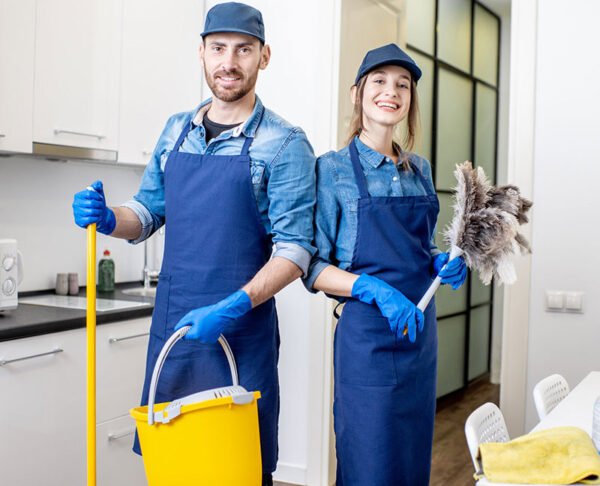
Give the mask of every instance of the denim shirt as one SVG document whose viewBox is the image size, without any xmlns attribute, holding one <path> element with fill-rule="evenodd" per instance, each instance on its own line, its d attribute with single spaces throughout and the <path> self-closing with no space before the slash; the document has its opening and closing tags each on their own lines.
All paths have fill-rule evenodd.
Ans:
<svg viewBox="0 0 600 486">
<path fill-rule="evenodd" d="M 251 160 L 249 169 L 257 205 L 262 223 L 275 244 L 275 256 L 287 258 L 300 267 L 305 275 L 315 249 L 312 245 L 313 235 L 313 213 L 315 201 L 315 156 L 304 132 L 264 107 L 257 96 L 254 110 L 245 123 L 223 133 L 206 144 L 202 119 L 212 99 L 205 100 L 196 110 L 175 114 L 169 118 L 145 170 L 138 193 L 133 199 L 122 205 L 133 210 L 141 221 L 142 231 L 139 238 L 129 242 L 138 243 L 148 238 L 165 223 L 165 200 L 164 171 L 167 160 L 184 126 L 192 123 L 192 128 L 186 137 L 179 150 L 187 153 L 226 155 L 239 155 L 246 137 L 255 137 L 248 152 Z"/>
<path fill-rule="evenodd" d="M 356 181 L 348 146 L 337 152 L 331 151 L 317 158 L 317 200 L 315 212 L 315 244 L 317 251 L 311 262 L 307 276 L 303 281 L 308 290 L 314 291 L 313 286 L 318 276 L 327 266 L 334 265 L 346 271 L 351 265 L 357 236 L 359 190 Z M 428 185 L 426 189 L 415 173 L 396 166 L 393 160 L 375 151 L 363 143 L 359 138 L 355 137 L 361 165 L 366 177 L 369 194 L 374 197 L 385 197 L 418 196 L 435 193 L 429 161 L 415 154 L 408 154 L 410 160 L 421 172 Z M 440 253 L 433 240 L 435 233 L 435 228 L 431 236 L 430 250 L 433 255 Z"/>
</svg>

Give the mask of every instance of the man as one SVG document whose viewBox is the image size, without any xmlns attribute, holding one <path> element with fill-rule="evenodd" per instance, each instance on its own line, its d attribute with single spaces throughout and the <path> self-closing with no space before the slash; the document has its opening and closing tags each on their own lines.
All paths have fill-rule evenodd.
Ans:
<svg viewBox="0 0 600 486">
<path fill-rule="evenodd" d="M 237 361 L 241 385 L 247 389 L 260 391 L 259 410 L 264 485 L 270 485 L 277 461 L 277 427 L 279 400 L 277 368 L 279 341 L 277 318 L 273 295 L 306 272 L 312 253 L 312 218 L 315 199 L 314 153 L 304 133 L 264 107 L 254 91 L 258 72 L 268 66 L 271 52 L 265 41 L 261 12 L 249 6 L 234 2 L 216 5 L 207 14 L 200 53 L 206 80 L 214 96 L 192 112 L 176 114 L 169 119 L 145 171 L 139 191 L 133 200 L 119 207 L 107 208 L 101 181 L 75 195 L 73 206 L 76 224 L 83 227 L 95 222 L 99 232 L 139 243 L 167 222 L 165 250 L 152 323 L 142 404 L 147 403 L 150 376 L 160 349 L 173 331 L 187 325 L 192 326 L 182 342 L 173 348 L 162 371 L 157 393 L 157 402 L 169 401 L 205 389 L 230 384 L 227 361 L 216 340 L 222 332 L 228 340 Z M 139 453 L 137 441 L 133 449 Z"/>
</svg>

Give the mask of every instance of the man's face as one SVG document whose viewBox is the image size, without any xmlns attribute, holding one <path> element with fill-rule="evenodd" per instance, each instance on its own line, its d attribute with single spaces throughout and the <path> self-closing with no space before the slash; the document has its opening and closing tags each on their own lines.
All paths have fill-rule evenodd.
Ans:
<svg viewBox="0 0 600 486">
<path fill-rule="evenodd" d="M 262 46 L 257 38 L 248 35 L 235 33 L 216 33 L 206 36 L 200 47 L 200 57 L 204 66 L 205 78 L 209 87 L 216 98 L 226 102 L 235 102 L 254 90 L 259 70 L 265 69 L 268 64 L 270 56 L 270 46 Z"/>
</svg>

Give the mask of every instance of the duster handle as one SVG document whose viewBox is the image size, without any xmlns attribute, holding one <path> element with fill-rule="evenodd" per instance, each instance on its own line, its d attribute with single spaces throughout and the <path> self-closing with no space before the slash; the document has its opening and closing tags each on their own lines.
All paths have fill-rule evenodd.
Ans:
<svg viewBox="0 0 600 486">
<path fill-rule="evenodd" d="M 417 305 L 417 308 L 424 312 L 435 293 L 441 284 L 441 277 L 437 276 L 436 277 L 426 292 Z M 446 268 L 447 264 L 454 259 L 460 256 L 464 253 L 460 248 L 456 246 L 452 246 L 450 251 L 448 263 L 442 267 L 441 271 Z"/>
</svg>

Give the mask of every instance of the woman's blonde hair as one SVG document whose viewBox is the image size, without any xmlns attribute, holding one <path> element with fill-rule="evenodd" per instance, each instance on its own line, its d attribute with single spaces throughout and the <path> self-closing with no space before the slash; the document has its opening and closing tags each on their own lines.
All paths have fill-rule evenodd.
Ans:
<svg viewBox="0 0 600 486">
<path fill-rule="evenodd" d="M 415 81 L 411 79 L 411 100 L 408 114 L 406 120 L 406 129 L 401 143 L 397 141 L 398 136 L 394 136 L 394 149 L 399 155 L 399 164 L 401 161 L 403 169 L 410 170 L 410 166 L 408 158 L 408 153 L 412 151 L 415 145 L 417 137 L 420 133 L 420 124 L 419 101 Z M 356 86 L 356 94 L 353 112 L 350 122 L 348 136 L 346 142 L 347 145 L 352 141 L 354 137 L 359 135 L 364 128 L 362 103 L 366 81 L 368 74 L 365 74 L 359 81 Z M 396 132 L 401 124 L 400 122 L 395 128 Z"/>
</svg>

